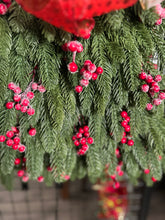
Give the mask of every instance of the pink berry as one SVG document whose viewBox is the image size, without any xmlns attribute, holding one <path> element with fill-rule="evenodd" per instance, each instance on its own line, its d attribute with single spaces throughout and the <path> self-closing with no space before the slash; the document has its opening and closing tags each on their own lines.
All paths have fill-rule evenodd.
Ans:
<svg viewBox="0 0 165 220">
<path fill-rule="evenodd" d="M 33 90 L 37 90 L 38 88 L 38 84 L 37 83 L 33 83 L 31 87 Z"/>
<path fill-rule="evenodd" d="M 75 87 L 75 90 L 77 93 L 81 93 L 83 89 L 83 87 L 79 85 Z"/>
<path fill-rule="evenodd" d="M 24 113 L 27 111 L 27 107 L 25 106 L 21 106 L 20 111 Z"/>
<path fill-rule="evenodd" d="M 161 25 L 162 23 L 162 18 L 159 18 L 155 23 L 155 25 Z"/>
<path fill-rule="evenodd" d="M 0 142 L 4 142 L 6 139 L 6 137 L 2 135 L 0 135 Z"/>
<path fill-rule="evenodd" d="M 96 72 L 96 73 L 100 75 L 101 74 L 103 73 L 103 68 L 101 67 L 97 67 Z"/>
<path fill-rule="evenodd" d="M 153 87 L 154 92 L 156 93 L 160 91 L 160 87 L 156 85 Z"/>
<path fill-rule="evenodd" d="M 85 143 L 86 145 L 86 138 L 82 138 L 80 141 L 80 144 L 84 145 Z"/>
<path fill-rule="evenodd" d="M 83 76 L 84 79 L 89 80 L 92 78 L 92 73 L 89 71 L 84 71 Z"/>
<path fill-rule="evenodd" d="M 78 68 L 77 64 L 74 62 L 72 62 L 68 64 L 68 70 L 72 73 L 73 73 L 77 72 Z"/>
<path fill-rule="evenodd" d="M 0 15 L 2 15 L 6 14 L 7 10 L 7 6 L 5 4 L 1 3 L 0 4 Z"/>
<path fill-rule="evenodd" d="M 162 93 L 159 93 L 159 97 L 162 101 L 163 100 L 165 99 L 165 93 L 164 92 L 160 92 Z"/>
<path fill-rule="evenodd" d="M 84 133 L 84 132 L 83 128 L 79 128 L 79 133 Z"/>
<path fill-rule="evenodd" d="M 157 106 L 161 104 L 162 100 L 158 98 L 156 98 L 153 100 L 153 104 Z"/>
<path fill-rule="evenodd" d="M 74 143 L 75 146 L 79 146 L 80 144 L 78 140 L 75 140 Z"/>
<path fill-rule="evenodd" d="M 25 98 L 21 101 L 21 104 L 24 106 L 28 106 L 29 104 L 29 100 Z"/>
<path fill-rule="evenodd" d="M 78 139 L 82 137 L 82 133 L 77 133 L 76 136 Z"/>
<path fill-rule="evenodd" d="M 13 150 L 17 150 L 19 146 L 20 145 L 14 144 L 13 143 L 12 148 Z"/>
<path fill-rule="evenodd" d="M 160 154 L 158 157 L 159 160 L 162 160 L 162 156 Z"/>
<path fill-rule="evenodd" d="M 15 102 L 19 102 L 21 100 L 21 96 L 19 95 L 14 95 L 13 99 Z"/>
<path fill-rule="evenodd" d="M 8 89 L 13 90 L 15 89 L 16 85 L 12 82 L 11 81 L 8 85 Z"/>
<path fill-rule="evenodd" d="M 139 75 L 139 78 L 143 80 L 146 79 L 147 75 L 145 72 L 141 72 Z"/>
<path fill-rule="evenodd" d="M 141 86 L 141 90 L 144 92 L 148 92 L 149 90 L 149 86 L 146 84 L 145 84 Z"/>
<path fill-rule="evenodd" d="M 14 136 L 14 132 L 12 131 L 8 131 L 7 130 L 6 135 L 8 138 L 12 138 Z"/>
<path fill-rule="evenodd" d="M 20 110 L 21 109 L 21 105 L 20 104 L 16 104 L 15 107 L 16 110 Z"/>
<path fill-rule="evenodd" d="M 34 93 L 32 92 L 28 92 L 27 94 L 27 98 L 32 99 L 34 98 Z"/>
<path fill-rule="evenodd" d="M 77 139 L 76 136 L 72 136 L 72 140 L 75 141 Z"/>
<path fill-rule="evenodd" d="M 21 159 L 20 158 L 16 158 L 14 162 L 15 165 L 19 165 L 21 161 Z"/>
<path fill-rule="evenodd" d="M 125 120 L 121 122 L 121 126 L 124 127 L 126 127 L 128 122 Z"/>
<path fill-rule="evenodd" d="M 81 43 L 77 43 L 77 52 L 80 53 L 83 51 L 83 45 Z"/>
<path fill-rule="evenodd" d="M 82 149 L 83 151 L 87 151 L 89 148 L 90 147 L 86 144 L 84 144 L 83 146 L 82 144 Z"/>
<path fill-rule="evenodd" d="M 38 86 L 38 91 L 42 93 L 43 93 L 47 90 L 46 89 L 43 85 L 39 85 L 41 86 Z"/>
<path fill-rule="evenodd" d="M 88 144 L 93 144 L 94 141 L 92 137 L 88 137 L 87 140 Z"/>
<path fill-rule="evenodd" d="M 158 181 L 153 177 L 150 179 L 154 182 Z"/>
<path fill-rule="evenodd" d="M 154 79 L 156 82 L 160 82 L 162 79 L 161 75 L 156 75 Z"/>
<path fill-rule="evenodd" d="M 88 132 L 89 130 L 89 126 L 84 126 L 83 128 L 84 132 Z"/>
<path fill-rule="evenodd" d="M 20 142 L 20 138 L 19 137 L 15 137 L 13 140 L 15 144 L 19 144 Z"/>
<path fill-rule="evenodd" d="M 28 182 L 29 178 L 29 177 L 30 176 L 26 175 L 22 177 L 22 181 L 24 182 Z"/>
<path fill-rule="evenodd" d="M 6 108 L 8 109 L 12 109 L 14 107 L 14 103 L 13 102 L 10 102 L 6 103 Z"/>
<path fill-rule="evenodd" d="M 129 146 L 133 146 L 134 145 L 134 141 L 132 140 L 128 140 L 127 145 Z"/>
<path fill-rule="evenodd" d="M 17 173 L 18 178 L 19 177 L 22 177 L 24 174 L 24 170 L 19 170 Z"/>
<path fill-rule="evenodd" d="M 85 132 L 84 135 L 84 137 L 89 137 L 90 136 L 89 132 Z"/>
<path fill-rule="evenodd" d="M 146 108 L 148 111 L 151 110 L 152 110 L 153 106 L 151 103 L 147 103 Z"/>
<path fill-rule="evenodd" d="M 96 70 L 96 65 L 95 64 L 92 64 L 88 65 L 88 70 L 92 73 L 94 73 Z"/>
<path fill-rule="evenodd" d="M 87 87 L 89 83 L 89 80 L 85 79 L 81 79 L 80 82 L 81 85 L 85 87 Z"/>
<path fill-rule="evenodd" d="M 123 111 L 120 113 L 121 117 L 126 118 L 128 115 L 126 111 Z"/>
<path fill-rule="evenodd" d="M 8 139 L 6 142 L 7 147 L 8 146 L 12 146 L 14 143 L 15 142 L 11 139 Z"/>
<path fill-rule="evenodd" d="M 30 136 L 35 136 L 36 134 L 36 129 L 35 128 L 31 128 L 28 132 Z"/>
<path fill-rule="evenodd" d="M 94 73 L 92 75 L 92 80 L 96 80 L 98 78 L 98 74 Z"/>
<path fill-rule="evenodd" d="M 144 172 L 145 174 L 149 174 L 150 172 L 150 170 L 149 169 L 145 169 Z"/>
<path fill-rule="evenodd" d="M 21 93 L 21 91 L 20 87 L 15 87 L 14 92 L 14 93 L 19 94 Z"/>
<path fill-rule="evenodd" d="M 87 60 L 84 62 L 84 66 L 88 66 L 89 65 L 93 63 L 89 60 Z"/>
<path fill-rule="evenodd" d="M 122 144 L 125 144 L 127 142 L 127 138 L 122 138 L 121 141 Z"/>
<path fill-rule="evenodd" d="M 77 51 L 77 45 L 76 41 L 72 41 L 67 44 L 68 48 L 68 50 L 71 52 L 73 52 Z"/>
<path fill-rule="evenodd" d="M 38 182 L 43 182 L 44 181 L 44 177 L 43 176 L 39 176 L 37 179 Z"/>
<path fill-rule="evenodd" d="M 148 84 L 149 83 L 153 82 L 153 77 L 151 75 L 147 75 L 145 80 Z"/>
<path fill-rule="evenodd" d="M 30 115 L 30 116 L 35 114 L 35 110 L 33 108 L 29 108 L 27 111 L 27 114 Z"/>
<path fill-rule="evenodd" d="M 69 175 L 65 175 L 64 178 L 65 180 L 69 180 L 70 178 L 70 176 Z"/>
<path fill-rule="evenodd" d="M 126 132 L 130 132 L 130 125 L 126 125 L 124 128 Z"/>
<path fill-rule="evenodd" d="M 23 145 L 19 145 L 18 150 L 21 154 L 22 153 L 25 151 L 26 147 Z"/>
</svg>

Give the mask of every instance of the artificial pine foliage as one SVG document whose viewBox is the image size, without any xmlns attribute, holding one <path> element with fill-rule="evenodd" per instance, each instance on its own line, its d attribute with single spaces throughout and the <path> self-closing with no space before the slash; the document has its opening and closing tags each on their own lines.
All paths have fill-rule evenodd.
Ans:
<svg viewBox="0 0 165 220">
<path fill-rule="evenodd" d="M 164 101 L 150 111 L 146 111 L 146 104 L 151 102 L 152 98 L 148 94 L 141 91 L 141 86 L 145 83 L 138 77 L 142 70 L 151 76 L 162 75 L 162 80 L 159 84 L 161 90 L 165 90 L 165 79 L 163 72 L 165 61 L 165 20 L 159 26 L 154 23 L 160 18 L 153 8 L 143 11 L 138 3 L 132 7 L 124 10 L 116 11 L 95 18 L 96 25 L 88 40 L 76 38 L 83 46 L 84 50 L 76 55 L 76 62 L 79 71 L 82 68 L 85 60 L 91 60 L 95 65 L 103 68 L 103 72 L 95 81 L 91 80 L 88 86 L 83 88 L 82 93 L 76 93 L 75 88 L 79 83 L 81 77 L 79 73 L 71 74 L 68 70 L 67 65 L 72 62 L 72 53 L 63 51 L 62 44 L 75 40 L 75 36 L 61 30 L 23 11 L 17 3 L 13 2 L 6 15 L 0 15 L 0 127 L 0 135 L 5 136 L 6 132 L 11 130 L 11 127 L 16 127 L 19 131 L 21 142 L 26 148 L 25 152 L 21 153 L 7 146 L 5 142 L 0 142 L 0 174 L 1 182 L 10 188 L 14 172 L 22 169 L 22 163 L 15 165 L 15 158 L 26 158 L 26 171 L 30 179 L 44 180 L 49 186 L 53 181 L 62 182 L 70 179 L 82 178 L 87 175 L 92 182 L 96 182 L 98 178 L 104 178 L 104 171 L 106 166 L 111 178 L 115 174 L 116 181 L 121 178 L 116 174 L 116 168 L 119 162 L 123 162 L 122 168 L 134 184 L 139 178 L 143 178 L 149 186 L 153 183 L 152 177 L 159 181 L 165 171 L 165 124 Z M 29 103 L 35 111 L 34 115 L 25 114 L 13 108 L 7 110 L 6 103 L 13 102 L 13 92 L 7 87 L 11 81 L 20 87 L 24 92 L 32 80 L 46 88 L 46 92 L 42 93 L 33 90 L 35 96 Z M 95 140 L 83 156 L 77 155 L 77 150 L 72 140 L 75 131 L 75 127 L 89 125 L 90 136 Z M 129 124 L 130 128 L 126 135 L 129 140 L 133 140 L 132 144 L 121 143 L 124 129 L 121 125 L 122 118 L 120 113 L 125 110 L 130 118 Z M 29 129 L 36 128 L 36 135 L 29 135 Z M 157 59 L 157 70 L 153 64 L 153 59 Z M 116 153 L 116 147 L 120 153 L 118 159 Z M 148 174 L 144 173 L 147 168 L 150 172 Z M 165 6 L 164 1 L 161 6 Z"/>
</svg>

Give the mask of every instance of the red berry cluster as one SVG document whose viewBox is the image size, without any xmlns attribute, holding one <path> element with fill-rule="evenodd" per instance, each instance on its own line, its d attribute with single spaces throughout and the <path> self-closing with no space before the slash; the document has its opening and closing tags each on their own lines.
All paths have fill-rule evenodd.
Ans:
<svg viewBox="0 0 165 220">
<path fill-rule="evenodd" d="M 12 129 L 11 130 L 6 132 L 6 138 L 4 135 L 0 135 L 0 142 L 5 142 L 6 140 L 6 145 L 10 147 L 12 147 L 13 150 L 17 150 L 21 153 L 23 153 L 25 151 L 26 147 L 22 144 L 21 144 L 20 140 L 20 136 L 19 129 L 16 127 L 12 127 Z"/>
<path fill-rule="evenodd" d="M 11 81 L 8 85 L 8 89 L 13 90 L 14 94 L 13 100 L 15 101 L 13 102 L 7 102 L 6 104 L 6 108 L 8 109 L 12 109 L 13 107 L 17 110 L 19 110 L 24 113 L 26 113 L 31 116 L 35 114 L 35 109 L 33 109 L 30 105 L 30 100 L 34 98 L 34 92 L 33 94 L 32 90 L 37 90 L 42 93 L 44 93 L 46 90 L 44 86 L 42 85 L 38 85 L 37 83 L 31 82 L 25 91 L 22 94 L 21 88 L 14 83 L 12 82 Z M 15 103 L 15 107 L 14 105 Z"/>
<path fill-rule="evenodd" d="M 18 169 L 17 176 L 22 178 L 22 182 L 28 182 L 29 178 L 29 175 L 26 171 L 26 159 L 24 156 L 21 161 L 21 158 L 16 158 L 15 160 L 15 164 L 16 166 L 21 165 L 21 169 L 19 171 Z"/>
<path fill-rule="evenodd" d="M 84 63 L 84 65 L 80 71 L 80 75 L 82 75 L 82 79 L 80 81 L 80 85 L 79 85 L 75 87 L 75 91 L 78 93 L 82 92 L 83 88 L 83 87 L 87 87 L 89 83 L 89 80 L 95 80 L 99 77 L 97 76 L 100 75 L 104 72 L 103 71 L 102 67 L 95 67 L 97 66 L 90 61 L 91 60 L 86 60 Z"/>
<path fill-rule="evenodd" d="M 12 2 L 12 0 L 3 0 L 3 3 L 0 3 L 0 15 L 5 15 L 6 14 L 8 9 L 10 6 Z"/>
<path fill-rule="evenodd" d="M 125 131 L 123 132 L 123 136 L 121 140 L 122 145 L 123 144 L 127 144 L 128 146 L 132 146 L 134 145 L 134 141 L 131 139 L 129 138 L 131 137 L 130 134 L 130 125 L 128 125 L 129 121 L 130 121 L 130 117 L 128 115 L 126 111 L 122 111 L 120 115 L 121 115 L 122 119 L 123 117 L 124 119 L 121 123 L 121 125 L 124 129 Z"/>
<path fill-rule="evenodd" d="M 92 137 L 91 138 L 89 132 L 89 128 L 86 124 L 85 126 L 79 128 L 75 135 L 72 138 L 73 142 L 74 140 L 74 145 L 77 147 L 79 147 L 77 151 L 77 155 L 84 155 L 87 151 L 89 148 L 90 147 L 86 144 L 93 144 L 94 141 Z"/>
<path fill-rule="evenodd" d="M 157 106 L 161 104 L 162 100 L 164 100 L 165 98 L 165 92 L 160 90 L 160 88 L 158 84 L 162 79 L 161 75 L 157 75 L 153 78 L 150 74 L 146 74 L 145 72 L 141 72 L 139 75 L 139 77 L 141 80 L 145 80 L 146 83 L 141 86 L 141 90 L 146 93 L 148 93 L 148 96 L 151 98 L 152 102 L 153 103 L 147 103 L 146 108 L 148 111 L 153 109 L 153 105 Z"/>
</svg>

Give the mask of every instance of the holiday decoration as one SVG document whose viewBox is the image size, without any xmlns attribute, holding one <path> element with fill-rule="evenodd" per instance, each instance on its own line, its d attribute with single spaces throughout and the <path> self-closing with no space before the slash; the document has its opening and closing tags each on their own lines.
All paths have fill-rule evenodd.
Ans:
<svg viewBox="0 0 165 220">
<path fill-rule="evenodd" d="M 43 2 L 40 0 L 16 0 L 26 11 L 31 13 L 37 17 L 42 19 L 52 24 L 57 27 L 61 28 L 76 35 L 81 37 L 88 38 L 89 35 L 95 24 L 93 17 L 95 16 L 99 16 L 104 13 L 110 12 L 110 11 L 128 7 L 133 5 L 138 0 L 130 0 L 126 1 L 122 0 L 119 1 L 113 0 L 114 1 L 104 0 L 101 2 L 98 0 L 95 1 L 91 0 L 86 2 L 78 0 L 74 1 L 74 5 L 71 0 L 67 1 L 61 0 L 47 0 Z"/>
</svg>

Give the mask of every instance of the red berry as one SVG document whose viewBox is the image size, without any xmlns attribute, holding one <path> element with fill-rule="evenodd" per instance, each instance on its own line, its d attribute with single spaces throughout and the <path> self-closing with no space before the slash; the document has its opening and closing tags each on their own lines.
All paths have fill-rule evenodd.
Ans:
<svg viewBox="0 0 165 220">
<path fill-rule="evenodd" d="M 130 121 L 130 117 L 128 116 L 124 119 L 128 122 Z"/>
<path fill-rule="evenodd" d="M 120 115 L 122 116 L 120 117 L 126 118 L 128 116 L 126 111 L 122 111 Z"/>
<path fill-rule="evenodd" d="M 114 174 L 115 175 L 110 175 L 111 179 L 114 180 L 116 179 L 116 175 Z"/>
<path fill-rule="evenodd" d="M 153 81 L 153 77 L 151 75 L 147 75 L 146 79 L 144 80 L 148 83 L 154 82 Z"/>
<path fill-rule="evenodd" d="M 82 145 L 86 144 L 86 138 L 82 138 L 80 141 L 80 142 Z"/>
<path fill-rule="evenodd" d="M 20 111 L 24 113 L 27 111 L 27 107 L 25 106 L 21 106 Z"/>
<path fill-rule="evenodd" d="M 37 83 L 33 83 L 31 87 L 33 90 L 37 90 L 38 88 L 38 84 Z"/>
<path fill-rule="evenodd" d="M 161 25 L 162 23 L 162 18 L 160 18 L 156 21 L 155 25 Z"/>
<path fill-rule="evenodd" d="M 22 160 L 25 164 L 26 161 L 26 158 L 24 157 L 23 156 Z"/>
<path fill-rule="evenodd" d="M 145 169 L 144 172 L 145 174 L 149 174 L 150 172 L 150 170 L 149 169 Z"/>
<path fill-rule="evenodd" d="M 0 15 L 2 15 L 6 14 L 7 10 L 7 6 L 5 4 L 1 3 L 0 4 Z"/>
<path fill-rule="evenodd" d="M 14 162 L 15 165 L 19 165 L 21 161 L 21 159 L 20 158 L 16 158 Z"/>
<path fill-rule="evenodd" d="M 125 127 L 125 131 L 128 132 L 130 132 L 130 125 L 126 125 Z"/>
<path fill-rule="evenodd" d="M 19 145 L 19 148 L 18 149 L 20 153 L 23 153 L 25 150 L 27 148 L 23 145 Z"/>
<path fill-rule="evenodd" d="M 81 79 L 80 82 L 81 85 L 85 87 L 87 87 L 89 83 L 89 80 L 85 79 Z"/>
<path fill-rule="evenodd" d="M 83 128 L 84 132 L 88 132 L 89 130 L 89 126 L 84 126 Z"/>
<path fill-rule="evenodd" d="M 8 109 L 12 109 L 14 107 L 14 103 L 13 102 L 10 102 L 6 103 L 6 108 Z"/>
<path fill-rule="evenodd" d="M 12 131 L 15 133 L 19 133 L 19 131 L 16 127 L 12 127 Z"/>
<path fill-rule="evenodd" d="M 148 92 L 149 90 L 149 86 L 146 84 L 144 84 L 141 86 L 141 90 L 144 92 Z"/>
<path fill-rule="evenodd" d="M 127 142 L 127 138 L 122 138 L 121 141 L 122 144 L 125 144 Z"/>
<path fill-rule="evenodd" d="M 129 146 L 133 146 L 134 145 L 134 141 L 132 140 L 128 140 L 127 145 Z"/>
<path fill-rule="evenodd" d="M 121 169 L 118 173 L 119 176 L 123 176 L 124 174 L 124 173 Z"/>
<path fill-rule="evenodd" d="M 115 184 L 114 188 L 118 189 L 120 187 L 120 183 L 119 182 L 115 182 Z"/>
<path fill-rule="evenodd" d="M 76 136 L 72 136 L 72 140 L 75 141 L 77 139 Z"/>
<path fill-rule="evenodd" d="M 153 177 L 150 179 L 154 182 L 158 181 Z"/>
<path fill-rule="evenodd" d="M 21 105 L 20 104 L 16 104 L 15 107 L 16 110 L 20 110 L 21 109 Z"/>
<path fill-rule="evenodd" d="M 162 91 L 159 95 L 159 97 L 162 101 L 163 100 L 165 99 L 165 93 L 163 92 Z"/>
<path fill-rule="evenodd" d="M 48 165 L 47 169 L 50 173 L 52 170 L 53 169 L 49 166 Z"/>
<path fill-rule="evenodd" d="M 40 176 L 37 178 L 38 182 L 43 182 L 44 181 L 44 177 L 42 176 Z"/>
<path fill-rule="evenodd" d="M 14 144 L 13 143 L 12 148 L 13 150 L 17 150 L 19 146 L 20 145 Z"/>
<path fill-rule="evenodd" d="M 88 66 L 88 70 L 92 73 L 94 73 L 96 70 L 96 65 L 92 63 L 89 65 Z"/>
<path fill-rule="evenodd" d="M 12 82 L 11 81 L 8 85 L 8 89 L 13 90 L 15 89 L 16 85 Z"/>
<path fill-rule="evenodd" d="M 18 178 L 19 177 L 22 177 L 24 174 L 24 170 L 19 170 L 17 173 Z"/>
<path fill-rule="evenodd" d="M 154 79 L 156 82 L 160 82 L 162 79 L 161 75 L 156 75 Z"/>
<path fill-rule="evenodd" d="M 90 138 L 87 138 L 87 142 L 90 144 L 93 144 L 94 141 L 92 137 L 88 137 Z"/>
<path fill-rule="evenodd" d="M 62 45 L 62 50 L 66 51 L 67 53 L 68 49 L 68 43 L 66 43 Z"/>
<path fill-rule="evenodd" d="M 78 68 L 77 64 L 74 62 L 72 62 L 68 64 L 68 70 L 72 73 L 73 73 L 77 72 Z"/>
<path fill-rule="evenodd" d="M 28 92 L 27 94 L 27 98 L 32 99 L 34 98 L 34 93 L 32 92 Z"/>
<path fill-rule="evenodd" d="M 141 72 L 139 75 L 139 78 L 143 80 L 147 77 L 147 74 L 145 72 Z"/>
<path fill-rule="evenodd" d="M 160 155 L 158 156 L 159 160 L 162 160 L 162 156 Z"/>
<path fill-rule="evenodd" d="M 80 75 L 84 75 L 83 74 L 86 70 L 87 69 L 83 68 L 80 70 Z"/>
<path fill-rule="evenodd" d="M 98 77 L 99 76 L 95 73 L 93 73 L 92 76 L 92 80 L 96 80 Z"/>
<path fill-rule="evenodd" d="M 123 132 L 123 137 L 127 136 L 126 135 L 126 132 Z"/>
<path fill-rule="evenodd" d="M 79 133 L 84 133 L 84 132 L 83 128 L 79 128 Z"/>
<path fill-rule="evenodd" d="M 8 139 L 6 142 L 7 147 L 8 146 L 12 146 L 14 143 L 15 142 L 11 139 Z"/>
<path fill-rule="evenodd" d="M 82 148 L 81 148 L 83 151 L 87 151 L 89 147 L 87 144 L 82 145 Z"/>
<path fill-rule="evenodd" d="M 8 4 L 11 3 L 11 0 L 3 0 L 3 2 Z"/>
<path fill-rule="evenodd" d="M 30 116 L 35 114 L 35 110 L 33 108 L 29 108 L 27 111 L 27 114 L 30 115 Z"/>
<path fill-rule="evenodd" d="M 2 135 L 0 135 L 0 142 L 4 142 L 6 139 L 6 137 Z"/>
<path fill-rule="evenodd" d="M 87 80 L 90 80 L 92 77 L 92 73 L 89 71 L 84 71 L 83 74 L 83 78 Z"/>
<path fill-rule="evenodd" d="M 100 75 L 101 74 L 103 73 L 103 68 L 101 67 L 97 67 L 96 72 L 96 73 Z"/>
<path fill-rule="evenodd" d="M 121 126 L 124 127 L 126 127 L 128 122 L 125 120 L 121 122 Z"/>
<path fill-rule="evenodd" d="M 14 93 L 19 94 L 21 93 L 21 91 L 20 87 L 15 87 L 14 92 Z"/>
<path fill-rule="evenodd" d="M 84 62 L 84 66 L 88 66 L 89 65 L 93 63 L 89 60 L 87 60 Z"/>
<path fill-rule="evenodd" d="M 78 140 L 75 140 L 74 143 L 75 146 L 79 146 L 80 144 Z"/>
<path fill-rule="evenodd" d="M 28 133 L 29 133 L 30 136 L 35 136 L 36 134 L 36 129 L 35 128 L 31 128 Z"/>
<path fill-rule="evenodd" d="M 89 137 L 90 136 L 89 132 L 85 132 L 84 135 L 84 137 Z"/>
<path fill-rule="evenodd" d="M 160 91 L 160 87 L 156 85 L 153 87 L 153 91 L 157 93 L 158 92 Z"/>
<path fill-rule="evenodd" d="M 21 100 L 21 96 L 19 95 L 14 95 L 13 99 L 15 102 L 19 102 Z"/>
<path fill-rule="evenodd" d="M 157 98 L 153 100 L 153 104 L 157 106 L 161 104 L 162 100 L 158 98 Z"/>
<path fill-rule="evenodd" d="M 77 133 L 76 136 L 78 139 L 82 137 L 82 133 Z"/>
<path fill-rule="evenodd" d="M 6 135 L 8 138 L 12 138 L 14 136 L 14 132 L 12 131 L 8 131 L 7 130 Z"/>
<path fill-rule="evenodd" d="M 41 86 L 38 86 L 38 91 L 42 93 L 43 93 L 47 90 L 46 89 L 43 85 L 39 85 Z"/>
<path fill-rule="evenodd" d="M 29 178 L 29 176 L 25 175 L 27 176 L 23 176 L 22 179 L 23 182 L 28 182 Z"/>
<path fill-rule="evenodd" d="M 83 87 L 79 85 L 75 87 L 75 90 L 77 93 L 81 93 L 83 89 Z"/>
<path fill-rule="evenodd" d="M 68 50 L 71 52 L 73 52 L 77 51 L 77 45 L 76 41 L 72 41 L 67 44 L 68 48 Z"/>
<path fill-rule="evenodd" d="M 77 52 L 80 53 L 83 51 L 83 45 L 82 44 L 78 42 L 77 45 Z"/>
<path fill-rule="evenodd" d="M 83 38 L 84 39 L 89 39 L 91 35 L 89 32 L 88 34 L 84 35 Z"/>
<path fill-rule="evenodd" d="M 29 104 L 29 100 L 24 98 L 21 103 L 23 106 L 28 106 Z"/>
<path fill-rule="evenodd" d="M 153 106 L 151 103 L 147 103 L 146 108 L 148 111 L 151 110 L 152 110 Z"/>
<path fill-rule="evenodd" d="M 20 142 L 20 138 L 19 137 L 15 137 L 13 140 L 15 144 L 19 144 Z"/>
</svg>

